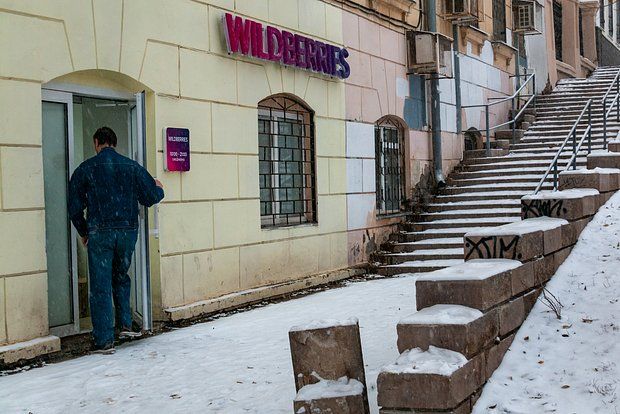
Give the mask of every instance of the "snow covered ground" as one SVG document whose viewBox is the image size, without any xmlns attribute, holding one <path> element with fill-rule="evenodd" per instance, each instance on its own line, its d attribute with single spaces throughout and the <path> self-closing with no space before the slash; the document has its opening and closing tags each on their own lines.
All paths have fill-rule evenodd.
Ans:
<svg viewBox="0 0 620 414">
<path fill-rule="evenodd" d="M 580 414 L 601 413 L 620 414 L 620 193 L 614 196 L 587 227 L 573 251 L 547 286 L 548 290 L 556 296 L 564 306 L 561 321 L 539 300 L 518 333 L 514 342 L 499 368 L 486 386 L 474 410 L 474 414 L 489 413 L 519 413 L 528 414 L 537 413 Z"/>
<path fill-rule="evenodd" d="M 0 413 L 63 413 L 223 413 L 290 414 L 295 395 L 294 380 L 288 341 L 288 329 L 295 325 L 305 324 L 314 319 L 338 319 L 359 318 L 367 379 L 370 391 L 369 399 L 376 414 L 376 379 L 380 368 L 394 362 L 398 356 L 396 345 L 396 324 L 399 319 L 415 312 L 415 275 L 397 278 L 351 283 L 347 287 L 326 291 L 223 318 L 121 346 L 113 356 L 92 355 L 0 378 Z"/>
<path fill-rule="evenodd" d="M 415 311 L 415 276 L 407 275 L 397 278 L 366 281 L 249 311 L 124 345 L 112 356 L 87 356 L 0 378 L 0 413 L 217 413 L 235 414 L 240 413 L 273 414 L 292 412 L 292 403 L 295 393 L 288 341 L 288 328 L 315 320 L 359 318 L 372 412 L 376 414 L 376 380 L 380 367 L 396 362 L 396 322 Z M 475 413 L 602 413 L 619 414 L 620 350 L 620 197 L 618 193 L 600 212 L 584 232 L 577 246 L 547 287 L 565 306 L 560 320 L 541 303 L 537 303 L 503 362 L 486 387 L 475 409 Z"/>
</svg>

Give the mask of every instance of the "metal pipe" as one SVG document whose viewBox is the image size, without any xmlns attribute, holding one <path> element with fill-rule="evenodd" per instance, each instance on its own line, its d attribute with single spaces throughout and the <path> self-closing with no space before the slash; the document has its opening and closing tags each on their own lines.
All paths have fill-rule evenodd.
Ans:
<svg viewBox="0 0 620 414">
<path fill-rule="evenodd" d="M 588 124 L 589 128 L 588 133 L 588 154 L 592 153 L 591 152 L 591 145 L 592 125 L 592 105 L 590 104 L 588 108 Z"/>
<path fill-rule="evenodd" d="M 576 129 L 574 129 L 573 132 L 573 158 L 574 156 L 573 165 L 573 170 L 576 170 L 576 162 L 577 152 L 576 145 L 577 147 L 576 136 Z"/>
<path fill-rule="evenodd" d="M 462 130 L 462 111 L 461 84 L 460 66 L 459 49 L 459 26 L 455 24 L 453 26 L 454 52 L 454 72 L 455 94 L 456 116 L 456 131 L 460 134 Z"/>
<path fill-rule="evenodd" d="M 558 161 L 556 158 L 554 161 L 554 181 L 553 186 L 554 190 L 557 190 L 558 188 Z"/>
<path fill-rule="evenodd" d="M 489 111 L 489 107 L 488 104 L 485 108 L 485 114 L 486 134 L 486 155 L 489 156 L 491 155 L 490 140 L 490 120 Z"/>
<path fill-rule="evenodd" d="M 441 107 L 440 99 L 439 82 L 438 78 L 431 78 L 431 120 L 432 142 L 433 154 L 434 176 L 437 186 L 441 187 L 445 186 L 445 179 L 443 173 L 442 160 L 441 121 Z M 436 4 L 435 0 L 427 0 L 426 4 L 427 6 L 428 31 L 433 32 L 437 32 L 436 11 Z"/>
<path fill-rule="evenodd" d="M 511 102 L 511 114 L 513 118 L 512 127 L 512 142 L 513 146 L 515 144 L 516 134 L 516 120 L 517 122 L 516 115 L 517 115 L 515 112 L 515 100 L 514 98 Z"/>
</svg>

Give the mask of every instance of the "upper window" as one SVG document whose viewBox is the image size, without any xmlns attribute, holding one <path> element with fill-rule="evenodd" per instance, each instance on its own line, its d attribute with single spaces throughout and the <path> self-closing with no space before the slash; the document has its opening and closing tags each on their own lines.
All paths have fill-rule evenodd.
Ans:
<svg viewBox="0 0 620 414">
<path fill-rule="evenodd" d="M 379 121 L 375 127 L 376 171 L 376 207 L 379 215 L 392 214 L 400 212 L 402 208 L 405 194 L 404 183 L 404 146 L 403 131 L 400 123 L 393 119 L 388 117 Z"/>
<path fill-rule="evenodd" d="M 288 226 L 316 222 L 315 157 L 313 114 L 305 105 L 286 95 L 275 95 L 260 102 L 258 106 L 260 210 L 261 214 L 261 227 Z"/>
<path fill-rule="evenodd" d="M 562 4 L 555 0 L 553 2 L 553 14 L 554 28 L 555 50 L 556 60 L 562 61 L 563 57 L 562 39 L 563 27 L 563 11 Z"/>
<path fill-rule="evenodd" d="M 507 42 L 506 29 L 506 0 L 493 0 L 492 16 L 493 18 L 493 39 L 498 41 Z"/>
</svg>

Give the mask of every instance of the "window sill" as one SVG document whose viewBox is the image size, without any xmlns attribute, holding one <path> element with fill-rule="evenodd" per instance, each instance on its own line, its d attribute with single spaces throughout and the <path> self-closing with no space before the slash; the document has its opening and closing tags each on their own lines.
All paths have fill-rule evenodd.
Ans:
<svg viewBox="0 0 620 414">
<path fill-rule="evenodd" d="M 377 220 L 382 220 L 405 217 L 411 214 L 410 212 L 398 212 L 400 213 L 395 213 L 379 214 L 376 216 Z"/>
<path fill-rule="evenodd" d="M 286 229 L 287 230 L 295 228 L 314 227 L 318 227 L 318 222 L 314 222 L 312 223 L 306 223 L 290 224 L 286 225 L 266 226 L 261 226 L 261 230 L 264 231 L 270 231 Z"/>
</svg>

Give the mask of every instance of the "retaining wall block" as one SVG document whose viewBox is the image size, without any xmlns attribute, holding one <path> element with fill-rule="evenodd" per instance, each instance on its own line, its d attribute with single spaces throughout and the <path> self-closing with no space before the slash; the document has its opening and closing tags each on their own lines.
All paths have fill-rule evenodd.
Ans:
<svg viewBox="0 0 620 414">
<path fill-rule="evenodd" d="M 442 410 L 452 412 L 463 404 L 469 407 L 469 398 L 485 381 L 485 354 L 481 353 L 450 374 L 445 375 L 430 373 L 402 372 L 397 373 L 389 371 L 389 367 L 384 368 L 380 373 L 377 380 L 378 398 L 378 405 L 382 408 L 384 414 L 390 410 L 412 410 L 416 413 L 428 411 L 430 412 Z"/>
<path fill-rule="evenodd" d="M 363 394 L 358 394 L 356 395 L 342 396 L 338 397 L 315 399 L 314 400 L 302 401 L 294 400 L 294 414 L 359 414 L 368 412 L 365 406 L 365 400 Z"/>
<path fill-rule="evenodd" d="M 616 152 L 610 152 L 596 151 L 598 152 L 593 152 L 587 156 L 587 169 L 604 168 L 620 168 L 620 153 Z"/>
<path fill-rule="evenodd" d="M 620 181 L 620 169 L 610 169 L 596 168 L 592 170 L 585 169 L 564 171 L 559 174 L 559 190 L 563 190 L 579 188 L 592 188 L 597 190 L 601 193 L 613 191 L 617 191 Z"/>
<path fill-rule="evenodd" d="M 595 189 L 574 189 L 560 192 L 543 191 L 537 194 L 524 196 L 521 200 L 522 214 L 521 212 L 522 219 L 542 217 L 562 218 L 571 221 L 594 215 L 599 206 L 599 192 Z"/>
<path fill-rule="evenodd" d="M 534 287 L 537 283 L 535 269 L 534 265 L 535 261 L 531 261 L 524 264 L 518 268 L 514 269 L 511 274 L 511 288 L 512 296 L 516 296 L 521 293 Z"/>
<path fill-rule="evenodd" d="M 487 260 L 472 260 L 459 265 L 428 273 L 420 277 L 416 282 L 416 297 L 418 310 L 439 304 L 452 304 L 461 305 L 485 311 L 509 299 L 512 295 L 512 271 L 521 266 L 520 262 L 512 260 L 494 259 Z"/>
<path fill-rule="evenodd" d="M 527 293 L 523 296 L 524 304 L 525 311 L 526 315 L 530 313 L 536 302 L 540 294 L 541 294 L 542 288 L 537 288 Z"/>
<path fill-rule="evenodd" d="M 485 369 L 486 379 L 490 378 L 494 371 L 498 368 L 514 339 L 516 334 L 514 333 L 509 336 L 503 339 L 496 345 L 488 349 L 485 353 L 486 356 L 485 361 Z"/>
<path fill-rule="evenodd" d="M 318 383 L 319 378 L 334 381 L 344 377 L 357 380 L 364 386 L 364 400 L 367 414 L 368 408 L 364 367 L 358 321 L 354 319 L 341 323 L 333 322 L 313 322 L 306 326 L 290 328 L 289 338 L 295 382 L 297 391 L 306 385 Z"/>
<path fill-rule="evenodd" d="M 492 343 L 498 334 L 498 317 L 495 309 L 483 314 L 478 310 L 458 305 L 437 305 L 424 309 L 400 321 L 397 326 L 398 340 L 397 344 L 399 353 L 415 348 L 428 349 L 431 345 L 440 348 L 448 349 L 462 354 L 469 359 L 478 354 L 483 349 Z M 435 316 L 439 314 L 448 315 L 457 323 L 438 321 Z"/>
<path fill-rule="evenodd" d="M 581 233 L 585 228 L 590 221 L 591 221 L 592 217 L 591 216 L 578 220 L 574 221 L 562 227 L 562 232 L 561 236 L 562 240 L 562 246 L 566 247 L 574 245 L 577 241 Z"/>
<path fill-rule="evenodd" d="M 611 152 L 620 153 L 620 140 L 612 140 L 608 142 L 608 151 Z"/>
<path fill-rule="evenodd" d="M 526 317 L 523 295 L 519 297 L 505 304 L 499 306 L 498 310 L 499 320 L 499 335 L 504 336 L 521 326 Z"/>
<path fill-rule="evenodd" d="M 553 255 L 549 255 L 538 259 L 533 262 L 534 271 L 535 279 L 535 286 L 539 286 L 547 282 L 555 273 L 555 261 Z"/>
</svg>

